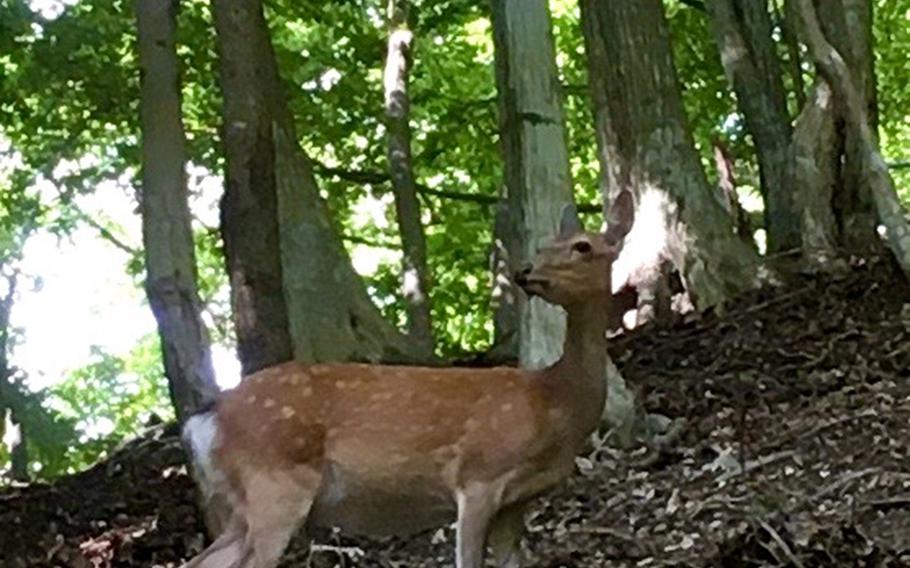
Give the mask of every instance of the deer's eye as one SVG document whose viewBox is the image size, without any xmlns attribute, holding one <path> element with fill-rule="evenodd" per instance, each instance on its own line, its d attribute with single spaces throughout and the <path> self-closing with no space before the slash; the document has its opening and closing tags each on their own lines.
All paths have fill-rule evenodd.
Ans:
<svg viewBox="0 0 910 568">
<path fill-rule="evenodd" d="M 582 254 L 587 254 L 591 252 L 592 248 L 591 242 L 584 241 L 580 241 L 573 244 L 573 250 Z"/>
</svg>

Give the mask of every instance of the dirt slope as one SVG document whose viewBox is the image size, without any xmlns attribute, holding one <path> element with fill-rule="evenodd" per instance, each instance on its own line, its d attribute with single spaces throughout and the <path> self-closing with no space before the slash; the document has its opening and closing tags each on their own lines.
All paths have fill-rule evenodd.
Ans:
<svg viewBox="0 0 910 568">
<path fill-rule="evenodd" d="M 641 448 L 621 452 L 604 444 L 579 462 L 579 471 L 566 485 L 539 503 L 527 520 L 530 567 L 695 566 L 910 566 L 910 303 L 907 285 L 884 263 L 857 263 L 845 275 L 803 277 L 782 289 L 764 289 L 739 300 L 723 317 L 707 316 L 665 331 L 643 330 L 614 343 L 614 356 L 628 380 L 640 390 L 647 410 L 686 420 L 686 429 L 672 450 L 656 456 Z M 202 545 L 202 528 L 193 506 L 193 494 L 173 428 L 160 428 L 126 446 L 109 461 L 50 486 L 39 485 L 0 492 L 0 567 L 29 566 L 174 566 Z M 373 542 L 320 533 L 312 565 L 322 567 L 430 567 L 451 565 L 452 531 L 444 529 L 410 539 Z M 297 541 L 284 565 L 303 566 L 303 545 Z"/>
</svg>

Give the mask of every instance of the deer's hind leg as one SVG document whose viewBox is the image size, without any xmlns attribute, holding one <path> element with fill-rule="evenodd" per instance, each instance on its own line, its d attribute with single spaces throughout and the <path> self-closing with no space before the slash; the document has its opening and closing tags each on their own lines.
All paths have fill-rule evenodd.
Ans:
<svg viewBox="0 0 910 568">
<path fill-rule="evenodd" d="M 521 540 L 525 529 L 524 518 L 526 507 L 526 503 L 516 503 L 500 510 L 493 520 L 489 532 L 488 541 L 498 568 L 520 568 L 523 562 L 521 546 Z"/>
<path fill-rule="evenodd" d="M 278 563 L 292 536 L 305 519 L 318 492 L 322 476 L 320 472 L 307 466 L 298 466 L 291 469 L 274 470 L 252 469 L 246 474 L 236 492 L 241 498 L 237 500 L 232 518 L 225 532 L 206 550 L 182 568 L 272 568 Z"/>
<path fill-rule="evenodd" d="M 265 471 L 254 474 L 245 484 L 246 502 L 245 518 L 247 529 L 245 542 L 246 552 L 244 561 L 239 568 L 271 568 L 277 565 L 292 536 L 305 520 L 319 489 L 322 479 L 322 473 L 307 466 L 299 466 L 291 470 L 281 471 Z"/>
</svg>

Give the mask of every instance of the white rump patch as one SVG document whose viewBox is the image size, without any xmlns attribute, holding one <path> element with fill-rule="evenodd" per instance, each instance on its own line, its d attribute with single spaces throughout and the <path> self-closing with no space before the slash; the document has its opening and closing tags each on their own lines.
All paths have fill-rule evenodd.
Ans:
<svg viewBox="0 0 910 568">
<path fill-rule="evenodd" d="M 190 449 L 192 453 L 191 458 L 196 479 L 206 498 L 210 498 L 226 480 L 222 472 L 218 470 L 212 460 L 212 455 L 219 431 L 215 413 L 210 411 L 190 417 L 185 424 L 183 430 L 183 438 L 185 443 Z"/>
</svg>

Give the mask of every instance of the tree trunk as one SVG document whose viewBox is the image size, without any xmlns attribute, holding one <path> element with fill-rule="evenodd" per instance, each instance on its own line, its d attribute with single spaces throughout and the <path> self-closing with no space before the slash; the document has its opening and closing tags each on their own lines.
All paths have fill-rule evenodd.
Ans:
<svg viewBox="0 0 910 568">
<path fill-rule="evenodd" d="M 760 173 L 761 194 L 764 200 L 768 248 L 769 252 L 798 249 L 800 245 L 800 233 L 799 214 L 794 205 L 789 154 L 791 129 L 781 72 L 772 37 L 772 27 L 767 0 L 710 0 L 707 5 L 711 19 L 713 32 L 721 55 L 722 64 L 736 94 L 738 103 L 756 147 Z"/>
<path fill-rule="evenodd" d="M 432 354 L 434 346 L 429 295 L 429 283 L 426 244 L 412 163 L 409 96 L 408 91 L 410 52 L 413 36 L 407 25 L 408 0 L 389 0 L 388 12 L 389 22 L 388 50 L 384 76 L 385 107 L 388 136 L 387 156 L 403 252 L 403 292 L 408 319 L 408 334 L 415 346 L 428 356 Z"/>
<path fill-rule="evenodd" d="M 213 398 L 217 391 L 209 347 L 209 336 L 200 315 L 200 302 L 196 285 L 197 272 L 185 175 L 185 142 L 181 114 L 181 104 L 175 36 L 176 0 L 139 0 L 136 5 L 141 82 L 142 172 L 141 204 L 145 258 L 147 273 L 146 290 L 159 330 L 168 385 L 177 416 L 180 422 Z"/>
<path fill-rule="evenodd" d="M 843 100 L 833 95 L 829 84 L 819 79 L 813 87 L 808 101 L 797 118 L 791 150 L 796 198 L 802 217 L 804 252 L 810 260 L 822 263 L 840 250 L 864 252 L 877 249 L 881 245 L 876 230 L 877 219 L 871 181 L 864 171 L 864 152 L 857 130 L 847 127 Z M 831 0 L 818 15 L 823 32 L 842 55 L 850 73 L 852 84 L 862 99 L 872 136 L 876 138 L 877 110 L 872 48 L 871 3 L 867 0 Z M 798 1 L 789 0 L 788 15 L 793 14 L 793 23 L 798 23 Z"/>
<path fill-rule="evenodd" d="M 877 138 L 872 127 L 873 119 L 869 116 L 868 93 L 863 90 L 862 69 L 854 73 L 848 64 L 847 59 L 828 41 L 817 16 L 812 0 L 798 0 L 804 25 L 805 39 L 819 72 L 834 92 L 841 107 L 847 128 L 848 156 L 850 155 L 849 145 L 851 138 L 857 146 L 853 157 L 856 161 L 857 175 L 869 186 L 879 219 L 886 228 L 889 244 L 904 273 L 910 275 L 910 225 L 906 220 L 890 174 L 877 145 Z"/>
<path fill-rule="evenodd" d="M 627 281 L 638 280 L 640 302 L 660 302 L 660 290 L 669 288 L 662 281 L 668 261 L 682 274 L 690 297 L 699 309 L 722 304 L 728 297 L 754 284 L 756 254 L 734 234 L 731 221 L 718 192 L 711 188 L 704 174 L 683 109 L 680 88 L 672 59 L 668 29 L 661 1 L 582 0 L 581 7 L 601 167 L 606 201 L 628 187 L 637 197 L 636 224 L 615 267 L 615 289 Z"/>
<path fill-rule="evenodd" d="M 509 210 L 515 238 L 510 244 L 511 267 L 515 269 L 528 262 L 539 246 L 555 234 L 563 207 L 573 201 L 564 113 L 556 65 L 549 9 L 545 0 L 492 0 L 492 16 L 500 119 L 500 132 Z M 525 367 L 538 368 L 551 363 L 559 357 L 566 318 L 560 309 L 546 304 L 538 298 L 529 300 L 524 294 L 516 293 L 519 362 Z"/>
<path fill-rule="evenodd" d="M 511 217 L 508 197 L 502 197 L 495 207 L 493 238 L 490 260 L 490 271 L 492 279 L 491 292 L 491 299 L 493 303 L 494 322 L 494 333 L 493 344 L 489 352 L 489 359 L 494 362 L 516 361 L 518 357 L 518 312 L 517 307 L 519 291 L 515 287 L 513 281 L 514 270 L 510 261 L 510 250 L 517 250 L 517 238 L 514 234 L 516 227 Z"/>
<path fill-rule="evenodd" d="M 310 160 L 300 148 L 284 95 L 260 0 L 215 0 L 213 4 L 224 106 L 224 138 L 227 165 L 225 197 L 222 206 L 222 229 L 231 281 L 239 348 L 244 374 L 292 358 L 304 361 L 360 360 L 378 362 L 427 362 L 424 354 L 382 318 L 368 296 L 331 222 L 324 200 L 320 197 Z"/>
<path fill-rule="evenodd" d="M 792 5 L 792 0 L 783 0 L 784 4 L 782 14 L 776 0 L 771 2 L 775 9 L 780 25 L 782 38 L 787 50 L 787 68 L 793 82 L 792 86 L 795 96 L 797 108 L 800 112 L 807 102 L 804 77 L 803 79 L 802 61 L 795 23 L 798 18 L 793 12 Z"/>
<path fill-rule="evenodd" d="M 872 0 L 834 0 L 824 2 L 818 14 L 822 30 L 833 46 L 842 56 L 852 77 L 853 85 L 861 97 L 872 135 L 877 140 L 878 120 L 872 30 Z M 834 195 L 834 204 L 842 235 L 843 245 L 850 250 L 868 250 L 877 240 L 875 230 L 877 223 L 871 187 L 864 173 L 864 148 L 857 131 L 846 126 L 846 110 L 838 103 L 836 128 L 841 132 L 843 158 L 842 169 Z M 836 101 L 840 104 L 841 98 L 836 96 Z"/>
<path fill-rule="evenodd" d="M 801 215 L 801 239 L 804 256 L 814 264 L 823 265 L 835 255 L 839 239 L 837 224 L 832 207 L 832 198 L 839 171 L 838 152 L 831 149 L 838 147 L 838 136 L 835 126 L 835 113 L 833 96 L 826 82 L 818 81 L 812 88 L 808 99 L 795 123 L 791 149 L 791 162 L 793 181 L 796 189 L 795 204 Z"/>
<path fill-rule="evenodd" d="M 9 355 L 11 346 L 10 337 L 10 317 L 15 295 L 17 279 L 17 273 L 13 272 L 10 276 L 3 275 L 7 281 L 6 292 L 0 300 L 0 437 L 0 441 L 6 446 L 10 456 L 11 463 L 7 476 L 10 480 L 22 482 L 29 482 L 28 455 L 26 432 L 16 409 L 7 402 L 5 394 L 11 390 L 10 382 L 12 370 L 9 364 Z"/>
<path fill-rule="evenodd" d="M 739 203 L 736 178 L 734 167 L 735 161 L 726 145 L 719 138 L 712 141 L 715 166 L 718 176 L 718 186 L 724 199 L 724 205 L 734 221 L 735 230 L 739 238 L 751 246 L 754 246 L 753 231 L 749 217 Z"/>
</svg>

